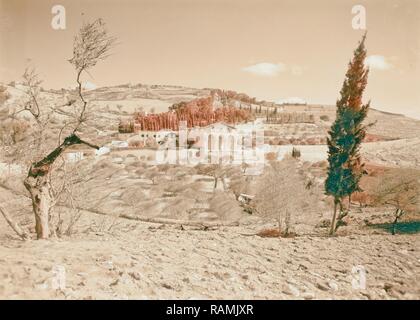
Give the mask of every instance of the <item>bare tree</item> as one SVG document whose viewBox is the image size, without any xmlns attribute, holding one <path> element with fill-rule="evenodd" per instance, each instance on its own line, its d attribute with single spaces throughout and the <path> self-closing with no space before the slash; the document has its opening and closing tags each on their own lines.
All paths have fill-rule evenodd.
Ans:
<svg viewBox="0 0 420 320">
<path fill-rule="evenodd" d="M 302 206 L 300 202 L 302 201 L 302 197 L 308 197 L 308 193 L 305 187 L 305 182 L 298 171 L 298 161 L 290 156 L 281 161 L 271 161 L 266 167 L 264 173 L 257 182 L 254 199 L 251 201 L 251 205 L 257 214 L 268 218 L 272 218 L 278 220 L 279 235 L 287 236 L 291 230 L 292 220 L 292 213 L 301 210 Z M 293 218 L 296 219 L 295 215 Z"/>
<path fill-rule="evenodd" d="M 391 169 L 382 176 L 381 179 L 378 179 L 376 187 L 374 191 L 374 203 L 377 205 L 389 205 L 394 207 L 392 227 L 392 233 L 394 236 L 397 223 L 402 216 L 408 212 L 420 212 L 419 204 L 420 198 L 420 174 L 418 170 L 410 169 Z"/>
<path fill-rule="evenodd" d="M 98 19 L 91 23 L 85 23 L 83 25 L 74 39 L 73 48 L 73 56 L 69 61 L 74 67 L 77 73 L 76 81 L 78 85 L 77 90 L 81 103 L 81 107 L 77 115 L 77 121 L 73 132 L 75 133 L 80 127 L 85 120 L 86 112 L 88 103 L 85 99 L 82 90 L 83 89 L 81 77 L 84 72 L 87 72 L 100 61 L 106 59 L 109 55 L 111 50 L 115 43 L 115 38 L 109 36 L 102 19 Z"/>
<path fill-rule="evenodd" d="M 196 167 L 198 175 L 199 174 L 206 175 L 212 177 L 214 180 L 213 190 L 216 190 L 219 180 L 221 181 L 223 185 L 223 189 L 226 190 L 227 188 L 226 182 L 226 178 L 231 170 L 232 170 L 232 167 L 230 166 L 218 164 L 198 164 Z"/>
<path fill-rule="evenodd" d="M 51 107 L 44 106 L 40 94 L 40 86 L 41 82 L 35 70 L 27 70 L 24 75 L 25 99 L 20 109 L 12 113 L 12 118 L 22 112 L 29 112 L 37 125 L 34 133 L 33 146 L 32 150 L 39 151 L 31 157 L 28 174 L 24 181 L 24 185 L 31 197 L 33 212 L 35 216 L 35 230 L 38 239 L 47 239 L 53 232 L 50 227 L 52 209 L 56 205 L 61 194 L 69 189 L 64 182 L 58 190 L 52 185 L 52 176 L 59 166 L 55 163 L 69 147 L 82 144 L 92 148 L 99 149 L 97 146 L 84 140 L 78 135 L 82 126 L 86 124 L 88 103 L 83 92 L 82 75 L 86 73 L 100 61 L 107 57 L 116 40 L 109 36 L 103 21 L 99 19 L 89 23 L 84 23 L 74 39 L 73 48 L 73 56 L 69 61 L 74 67 L 76 71 L 77 93 L 77 98 L 68 101 L 62 105 Z M 64 115 L 67 119 L 56 137 L 52 137 L 47 127 L 51 124 L 51 117 L 55 114 Z M 73 107 L 73 112 L 67 111 L 66 107 Z"/>
</svg>

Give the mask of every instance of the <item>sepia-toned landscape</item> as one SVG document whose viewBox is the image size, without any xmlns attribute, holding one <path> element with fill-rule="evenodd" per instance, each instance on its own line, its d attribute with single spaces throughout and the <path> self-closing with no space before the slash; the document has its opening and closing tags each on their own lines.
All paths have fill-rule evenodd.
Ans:
<svg viewBox="0 0 420 320">
<path fill-rule="evenodd" d="M 107 65 L 108 54 L 119 45 L 102 18 L 83 22 L 75 35 L 69 61 L 74 71 L 74 86 L 47 89 L 37 67 L 24 68 L 22 78 L 0 84 L 0 299 L 370 299 L 420 299 L 420 120 L 382 109 L 362 94 L 365 86 L 369 87 L 371 71 L 365 63 L 371 35 L 362 32 L 345 58 L 352 60 L 340 70 L 342 89 L 336 93 L 337 105 L 312 103 L 297 99 L 270 101 L 256 98 L 252 94 L 220 87 L 196 88 L 167 83 L 151 84 L 129 82 L 117 85 L 91 86 L 84 77 L 95 73 L 96 65 Z M 212 140 L 188 139 L 184 147 L 181 139 L 183 124 L 187 133 L 201 128 L 221 139 L 255 127 L 263 136 L 252 136 L 248 146 L 262 152 L 263 162 L 230 162 L 221 156 L 216 162 L 161 162 L 172 151 L 198 156 L 223 155 L 222 147 Z M 344 173 L 351 169 L 354 183 L 343 191 L 336 182 L 334 153 L 351 134 L 355 136 L 346 161 L 339 162 Z M 350 131 L 338 127 L 355 125 Z M 226 157 L 234 159 L 234 151 Z"/>
</svg>

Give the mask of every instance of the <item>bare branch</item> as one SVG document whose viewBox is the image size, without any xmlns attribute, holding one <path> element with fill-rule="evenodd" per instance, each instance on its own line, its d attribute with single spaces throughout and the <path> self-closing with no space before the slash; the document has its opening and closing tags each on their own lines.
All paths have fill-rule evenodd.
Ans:
<svg viewBox="0 0 420 320">
<path fill-rule="evenodd" d="M 68 61 L 75 67 L 77 74 L 77 79 L 76 77 L 78 95 L 82 104 L 77 123 L 74 129 L 73 133 L 77 132 L 80 126 L 85 120 L 85 114 L 87 106 L 87 102 L 83 95 L 83 90 L 81 76 L 83 72 L 88 72 L 88 70 L 96 65 L 99 61 L 103 60 L 109 56 L 110 51 L 114 45 L 116 38 L 109 36 L 104 23 L 102 19 L 98 19 L 90 23 L 84 23 L 74 39 L 73 48 L 73 57 Z"/>
<path fill-rule="evenodd" d="M 6 210 L 0 205 L 0 211 L 8 224 L 14 231 L 22 240 L 25 240 L 29 238 L 28 234 L 20 227 L 18 223 L 17 223 L 11 218 Z"/>
</svg>

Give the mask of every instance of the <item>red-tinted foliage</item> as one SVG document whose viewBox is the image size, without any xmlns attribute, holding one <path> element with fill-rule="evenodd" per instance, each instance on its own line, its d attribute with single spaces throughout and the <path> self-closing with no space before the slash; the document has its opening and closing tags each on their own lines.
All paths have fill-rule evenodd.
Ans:
<svg viewBox="0 0 420 320">
<path fill-rule="evenodd" d="M 227 106 L 216 108 L 213 107 L 213 97 L 194 99 L 189 102 L 183 102 L 173 105 L 168 112 L 157 114 L 147 114 L 149 115 L 139 114 L 134 115 L 138 130 L 157 131 L 164 129 L 173 130 L 179 130 L 179 121 L 186 121 L 189 128 L 197 126 L 206 126 L 213 123 L 222 122 L 233 124 L 251 120 L 251 115 L 248 110 L 233 108 L 235 107 Z"/>
</svg>

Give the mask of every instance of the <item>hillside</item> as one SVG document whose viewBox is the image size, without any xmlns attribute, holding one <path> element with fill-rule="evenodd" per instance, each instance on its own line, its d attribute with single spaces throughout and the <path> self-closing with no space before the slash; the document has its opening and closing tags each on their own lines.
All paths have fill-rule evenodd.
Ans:
<svg viewBox="0 0 420 320">
<path fill-rule="evenodd" d="M 130 147 L 117 148 L 111 143 L 131 141 L 137 134 L 118 133 L 119 121 L 133 119 L 136 112 L 162 113 L 175 104 L 208 97 L 213 90 L 154 85 L 122 85 L 86 91 L 89 102 L 88 126 L 80 132 L 83 139 L 111 148 L 110 152 L 99 155 L 85 147 L 75 147 L 70 151 L 83 153 L 83 158 L 73 162 L 66 158 L 67 178 L 73 182 L 72 201 L 60 201 L 55 211 L 64 227 L 53 240 L 20 242 L 4 220 L 0 221 L 0 272 L 5 278 L 0 287 L 0 298 L 243 298 L 314 299 L 321 298 L 400 299 L 419 298 L 420 294 L 416 279 L 420 269 L 419 236 L 415 234 L 392 236 L 385 230 L 371 225 L 392 222 L 392 208 L 351 204 L 352 213 L 335 238 L 325 238 L 331 213 L 331 199 L 324 195 L 326 146 L 322 144 L 335 115 L 335 107 L 314 105 L 296 106 L 277 106 L 231 92 L 220 96 L 221 103 L 237 108 L 251 109 L 255 117 L 263 120 L 269 112 L 293 115 L 287 123 L 264 123 L 267 156 L 276 154 L 267 161 L 261 173 L 255 175 L 245 166 L 230 166 L 160 165 L 155 162 L 155 150 Z M 371 140 L 362 145 L 362 155 L 368 163 L 383 167 L 420 169 L 420 121 L 371 109 L 368 122 L 378 121 L 368 130 Z M 23 227 L 33 232 L 33 217 L 30 200 L 22 182 L 27 171 L 27 163 L 17 161 L 20 155 L 1 151 L 0 202 Z M 43 90 L 41 94 L 44 106 L 64 105 L 51 121 L 50 140 L 45 142 L 46 146 L 57 146 L 56 138 L 72 110 L 65 104 L 75 96 L 68 90 Z M 366 290 L 355 290 L 351 285 L 352 269 L 361 264 L 368 270 L 368 286 Z M 56 266 L 65 266 L 68 287 L 64 290 L 50 290 L 52 272 Z M 3 116 L 19 104 L 21 93 L 19 87 L 6 86 L 9 97 L 1 108 Z M 266 238 L 261 235 L 278 230 L 278 223 L 290 223 L 291 238 Z M 31 150 L 23 147 L 29 138 L 24 129 L 16 139 L 24 154 Z M 301 151 L 301 159 L 290 159 L 292 144 Z M 17 118 L 33 126 L 26 114 L 19 113 Z M 420 219 L 416 213 L 403 219 L 408 222 Z M 265 206 L 267 194 L 274 207 Z M 251 197 L 249 204 L 242 200 L 244 194 Z M 12 170 L 7 166 L 10 162 L 18 167 Z M 283 221 L 289 213 L 289 222 Z"/>
</svg>

